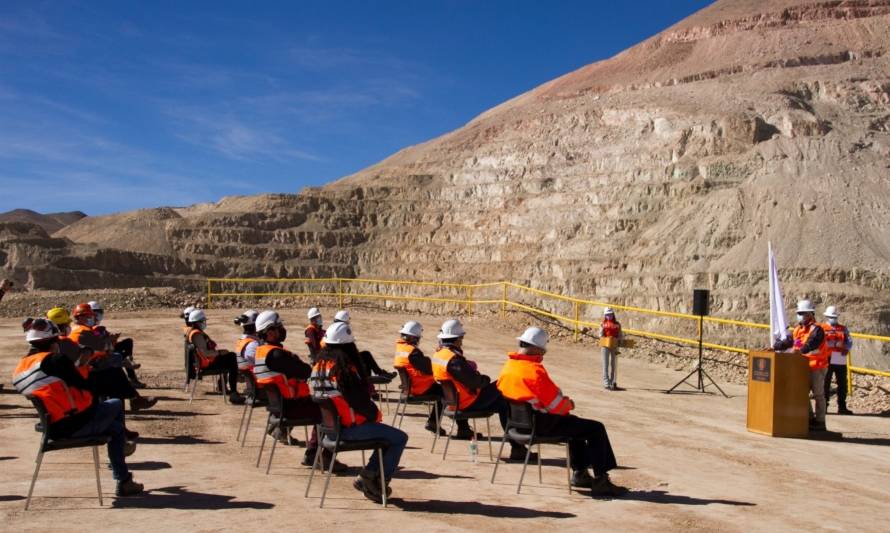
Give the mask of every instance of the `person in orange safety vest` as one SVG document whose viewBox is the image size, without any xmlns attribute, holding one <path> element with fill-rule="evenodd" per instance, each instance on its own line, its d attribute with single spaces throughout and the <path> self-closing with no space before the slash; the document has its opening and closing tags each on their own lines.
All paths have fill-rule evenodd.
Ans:
<svg viewBox="0 0 890 533">
<path fill-rule="evenodd" d="M 403 368 L 410 379 L 411 386 L 410 395 L 415 396 L 434 396 L 438 398 L 436 408 L 431 411 L 425 426 L 425 430 L 445 436 L 445 432 L 441 428 L 440 420 L 444 405 L 442 389 L 433 376 L 432 362 L 418 346 L 421 339 L 423 329 L 421 323 L 414 321 L 410 321 L 405 323 L 400 331 L 400 338 L 396 341 L 393 365 L 396 369 Z M 467 421 L 462 421 L 467 431 L 471 431 Z"/>
<path fill-rule="evenodd" d="M 617 364 L 618 348 L 610 348 L 602 346 L 602 364 L 603 372 L 602 379 L 604 388 L 608 390 L 618 390 L 617 381 Z M 616 319 L 614 310 L 610 307 L 606 307 L 603 312 L 603 319 L 600 330 L 600 337 L 611 338 L 616 338 L 620 341 L 623 337 L 621 324 Z"/>
<path fill-rule="evenodd" d="M 820 325 L 825 334 L 825 345 L 829 360 L 829 365 L 825 380 L 825 387 L 826 409 L 830 401 L 830 389 L 832 374 L 836 377 L 837 384 L 838 415 L 849 415 L 854 414 L 847 407 L 846 401 L 847 397 L 847 359 L 853 343 L 851 335 L 846 327 L 838 322 L 839 315 L 836 306 L 828 306 L 823 314 L 827 322 Z"/>
<path fill-rule="evenodd" d="M 234 405 L 244 404 L 245 398 L 237 392 L 238 374 L 238 368 L 236 354 L 230 351 L 218 348 L 216 343 L 205 332 L 207 324 L 206 314 L 203 310 L 199 309 L 191 312 L 188 319 L 188 331 L 186 337 L 188 341 L 194 348 L 194 352 L 201 369 L 220 369 L 225 371 L 228 380 L 229 396 L 230 403 Z"/>
<path fill-rule="evenodd" d="M 528 402 L 535 413 L 536 434 L 543 436 L 557 436 L 569 438 L 570 461 L 573 472 L 571 481 L 573 485 L 591 488 L 592 497 L 606 497 L 624 495 L 629 490 L 611 483 L 608 472 L 618 466 L 604 425 L 598 421 L 580 418 L 569 413 L 575 406 L 574 402 L 555 385 L 543 365 L 543 359 L 547 350 L 548 334 L 540 328 L 530 327 L 519 338 L 519 351 L 509 353 L 497 382 L 497 387 L 509 402 Z M 595 477 L 590 476 L 588 468 L 592 468 Z"/>
</svg>

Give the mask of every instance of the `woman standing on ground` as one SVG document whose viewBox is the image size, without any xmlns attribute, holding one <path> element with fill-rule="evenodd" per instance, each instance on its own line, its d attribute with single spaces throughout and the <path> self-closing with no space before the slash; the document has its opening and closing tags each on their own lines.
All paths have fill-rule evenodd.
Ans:
<svg viewBox="0 0 890 533">
<path fill-rule="evenodd" d="M 608 347 L 602 342 L 602 372 L 603 385 L 606 390 L 617 390 L 617 372 L 616 368 L 618 351 L 618 345 L 623 337 L 622 326 L 617 320 L 613 309 L 608 307 L 604 309 L 603 318 L 600 330 L 600 335 L 601 339 L 613 338 L 616 339 L 614 347 Z"/>
</svg>

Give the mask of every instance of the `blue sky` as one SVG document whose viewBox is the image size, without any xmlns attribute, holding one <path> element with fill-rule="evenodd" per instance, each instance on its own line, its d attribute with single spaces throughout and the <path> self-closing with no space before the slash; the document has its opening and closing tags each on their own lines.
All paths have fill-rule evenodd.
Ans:
<svg viewBox="0 0 890 533">
<path fill-rule="evenodd" d="M 22 207 L 43 212 L 73 210 L 96 214 L 139 208 L 215 201 L 225 195 L 299 191 L 303 187 L 324 184 L 374 163 L 400 149 L 456 129 L 490 107 L 581 66 L 608 57 L 670 25 L 710 3 L 702 0 L 572 1 L 463 1 L 235 2 L 219 1 L 87 2 L 6 0 L 0 4 L 0 186 L 0 211 Z"/>
</svg>

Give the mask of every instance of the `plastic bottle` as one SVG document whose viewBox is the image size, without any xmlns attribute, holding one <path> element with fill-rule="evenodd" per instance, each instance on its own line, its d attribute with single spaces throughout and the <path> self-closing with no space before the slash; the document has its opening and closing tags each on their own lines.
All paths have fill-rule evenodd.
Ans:
<svg viewBox="0 0 890 533">
<path fill-rule="evenodd" d="M 472 463 L 477 464 L 478 462 L 478 443 L 475 435 L 470 439 L 469 449 L 470 459 Z"/>
</svg>

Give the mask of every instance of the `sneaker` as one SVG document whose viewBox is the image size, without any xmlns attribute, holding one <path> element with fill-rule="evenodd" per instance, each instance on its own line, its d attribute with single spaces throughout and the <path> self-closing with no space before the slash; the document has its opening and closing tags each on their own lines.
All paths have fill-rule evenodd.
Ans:
<svg viewBox="0 0 890 533">
<path fill-rule="evenodd" d="M 520 445 L 512 445 L 509 457 L 504 462 L 524 462 L 527 451 L 527 447 Z M 538 454 L 534 452 L 529 454 L 529 464 L 536 462 L 538 458 Z"/>
<path fill-rule="evenodd" d="M 150 408 L 155 405 L 158 401 L 158 399 L 153 397 L 148 397 L 138 396 L 131 399 L 130 404 L 132 410 L 135 411 L 145 410 Z"/>
<path fill-rule="evenodd" d="M 310 467 L 314 464 L 316 451 L 315 449 L 307 449 L 301 461 L 302 466 Z"/>
<path fill-rule="evenodd" d="M 575 487 L 590 488 L 594 479 L 590 475 L 587 469 L 581 470 L 574 470 L 571 477 L 571 485 Z"/>
<path fill-rule="evenodd" d="M 123 448 L 125 458 L 134 454 L 137 448 L 137 443 L 133 441 L 125 441 Z"/>
<path fill-rule="evenodd" d="M 378 474 L 369 472 L 363 469 L 353 482 L 353 487 L 360 491 L 369 499 L 377 503 L 382 503 L 382 493 L 380 489 L 380 480 Z M 388 499 L 391 495 L 392 491 L 387 482 L 385 484 L 386 495 Z"/>
<path fill-rule="evenodd" d="M 601 498 L 618 497 L 628 493 L 630 491 L 625 487 L 619 486 L 612 483 L 608 475 L 605 475 L 594 478 L 591 482 L 591 496 L 595 498 Z"/>
<path fill-rule="evenodd" d="M 123 481 L 118 481 L 115 493 L 117 497 L 124 497 L 137 495 L 143 492 L 144 485 L 134 481 L 131 474 L 130 479 Z"/>
</svg>

